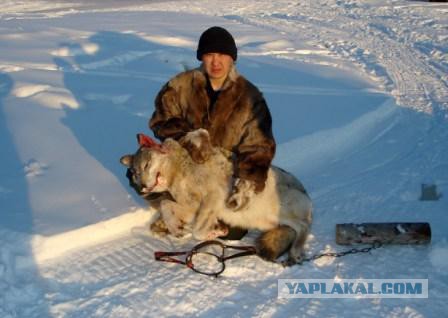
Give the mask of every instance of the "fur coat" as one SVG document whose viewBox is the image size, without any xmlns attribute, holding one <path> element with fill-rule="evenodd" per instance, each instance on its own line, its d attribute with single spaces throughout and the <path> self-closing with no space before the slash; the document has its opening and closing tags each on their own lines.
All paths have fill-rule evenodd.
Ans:
<svg viewBox="0 0 448 318">
<path fill-rule="evenodd" d="M 179 74 L 166 83 L 157 96 L 155 102 L 155 111 L 150 119 L 149 125 L 156 137 L 162 140 L 169 138 L 179 139 L 188 132 L 201 128 L 208 130 L 213 146 L 222 147 L 234 152 L 234 176 L 243 179 L 254 181 L 256 186 L 256 192 L 263 190 L 269 168 L 275 153 L 276 146 L 272 132 L 272 121 L 270 113 L 262 94 L 253 84 L 237 73 L 233 66 L 212 109 L 210 109 L 210 100 L 206 90 L 207 84 L 207 78 L 202 68 L 187 71 Z"/>
</svg>

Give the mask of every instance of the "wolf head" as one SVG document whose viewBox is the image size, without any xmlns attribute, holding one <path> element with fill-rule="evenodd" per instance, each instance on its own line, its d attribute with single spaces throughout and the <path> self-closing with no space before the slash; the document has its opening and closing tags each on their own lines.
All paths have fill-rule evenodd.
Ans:
<svg viewBox="0 0 448 318">
<path fill-rule="evenodd" d="M 138 134 L 137 137 L 139 148 L 135 154 L 128 154 L 121 157 L 120 162 L 128 168 L 126 175 L 130 181 L 130 185 L 141 195 L 145 197 L 154 192 L 162 192 L 167 190 L 167 177 L 168 177 L 165 165 L 167 157 L 169 153 L 169 149 L 165 146 L 157 142 L 150 137 L 143 134 Z"/>
</svg>

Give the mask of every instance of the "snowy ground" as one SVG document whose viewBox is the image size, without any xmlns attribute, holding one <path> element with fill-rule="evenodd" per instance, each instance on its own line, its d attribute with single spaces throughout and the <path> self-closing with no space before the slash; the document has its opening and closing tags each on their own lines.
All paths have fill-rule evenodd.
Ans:
<svg viewBox="0 0 448 318">
<path fill-rule="evenodd" d="M 5 0 L 0 9 L 0 249 L 0 317 L 114 317 L 187 316 L 224 317 L 233 316 L 280 317 L 445 317 L 448 282 L 448 234 L 444 222 L 448 220 L 448 5 L 405 0 L 235 1 L 86 1 Z M 430 222 L 433 240 L 429 246 L 389 246 L 372 252 L 336 259 L 326 258 L 289 269 L 251 257 L 230 261 L 221 279 L 205 278 L 177 265 L 154 262 L 153 251 L 186 249 L 195 243 L 187 240 L 160 239 L 149 236 L 146 227 L 153 214 L 128 186 L 118 157 L 136 149 L 135 133 L 148 132 L 147 121 L 152 112 L 154 96 L 163 83 L 180 70 L 197 66 L 194 51 L 199 34 L 211 25 L 223 25 L 235 35 L 239 49 L 238 69 L 262 89 L 274 117 L 274 133 L 279 145 L 275 163 L 299 176 L 309 191 L 315 205 L 313 229 L 308 242 L 308 254 L 345 249 L 334 242 L 335 223 L 393 221 Z M 277 280 L 281 278 L 425 278 L 429 279 L 429 299 L 277 299 Z M 442 197 L 437 201 L 419 201 L 421 183 L 435 184 Z M 252 233 L 239 244 L 251 244 L 257 233 Z"/>
</svg>

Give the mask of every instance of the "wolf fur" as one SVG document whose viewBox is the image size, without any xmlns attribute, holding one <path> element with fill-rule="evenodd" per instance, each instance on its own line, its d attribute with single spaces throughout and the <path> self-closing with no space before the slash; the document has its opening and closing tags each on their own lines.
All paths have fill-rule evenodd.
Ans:
<svg viewBox="0 0 448 318">
<path fill-rule="evenodd" d="M 212 239 L 225 233 L 222 223 L 248 229 L 256 229 L 263 232 L 257 240 L 257 251 L 261 257 L 273 261 L 285 252 L 289 251 L 287 264 L 300 262 L 304 246 L 312 220 L 312 203 L 300 181 L 286 171 L 274 166 L 270 167 L 264 190 L 258 193 L 248 190 L 250 197 L 247 205 L 237 212 L 225 206 L 225 202 L 232 184 L 232 153 L 221 148 L 212 147 L 207 131 L 202 128 L 187 134 L 182 141 L 183 146 L 175 140 L 167 138 L 160 147 L 140 147 L 134 155 L 124 155 L 120 161 L 131 170 L 134 183 L 140 188 L 136 190 L 144 195 L 155 192 L 169 192 L 174 200 L 160 200 L 160 219 L 155 222 L 159 224 L 152 228 L 165 227 L 172 234 L 178 236 L 191 232 L 197 240 Z M 186 148 L 205 148 L 206 157 L 203 163 L 194 163 Z"/>
</svg>

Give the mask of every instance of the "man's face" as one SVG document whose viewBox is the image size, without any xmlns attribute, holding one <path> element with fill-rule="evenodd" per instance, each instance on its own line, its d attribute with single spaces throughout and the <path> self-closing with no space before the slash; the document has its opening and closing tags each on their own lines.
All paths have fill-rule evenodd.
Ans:
<svg viewBox="0 0 448 318">
<path fill-rule="evenodd" d="M 216 53 L 207 53 L 202 56 L 202 61 L 206 72 L 211 80 L 217 80 L 224 81 L 229 73 L 233 64 L 233 60 L 231 56 L 226 54 Z"/>
</svg>

